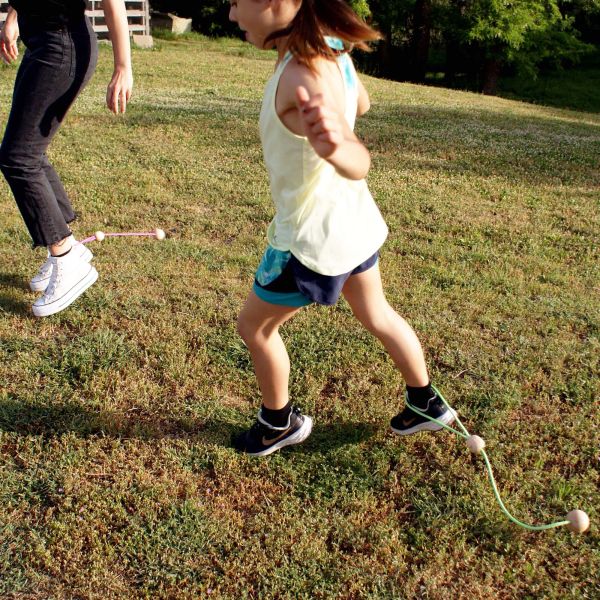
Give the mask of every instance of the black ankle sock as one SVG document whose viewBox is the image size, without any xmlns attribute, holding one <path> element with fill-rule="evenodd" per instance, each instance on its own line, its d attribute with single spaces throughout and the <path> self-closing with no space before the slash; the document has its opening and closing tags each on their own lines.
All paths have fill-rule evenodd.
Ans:
<svg viewBox="0 0 600 600">
<path fill-rule="evenodd" d="M 435 392 L 431 386 L 431 383 L 426 386 L 422 387 L 418 387 L 406 386 L 407 393 L 409 402 L 414 405 L 418 408 L 426 408 L 427 404 L 430 399 L 436 395 Z"/>
<path fill-rule="evenodd" d="M 269 409 L 262 405 L 260 413 L 262 419 L 270 425 L 274 427 L 287 427 L 289 420 L 289 416 L 291 412 L 291 404 L 289 400 L 285 407 L 278 409 Z"/>
<path fill-rule="evenodd" d="M 72 249 L 71 247 L 69 250 L 68 250 L 64 253 L 57 255 L 52 255 L 56 258 L 58 258 L 66 256 Z"/>
</svg>

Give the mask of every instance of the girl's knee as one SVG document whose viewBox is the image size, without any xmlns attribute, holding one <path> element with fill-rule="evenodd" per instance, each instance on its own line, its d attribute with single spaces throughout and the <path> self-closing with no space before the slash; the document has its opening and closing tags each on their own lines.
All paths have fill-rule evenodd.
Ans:
<svg viewBox="0 0 600 600">
<path fill-rule="evenodd" d="M 375 336 L 379 337 L 386 334 L 390 329 L 392 325 L 390 317 L 393 313 L 393 309 L 386 303 L 376 310 L 371 309 L 362 314 L 357 316 L 362 325 Z"/>
<path fill-rule="evenodd" d="M 251 334 L 252 329 L 249 322 L 245 317 L 243 313 L 238 316 L 237 325 L 237 331 L 241 338 L 247 343 L 247 339 L 251 337 L 252 333 Z"/>
<path fill-rule="evenodd" d="M 237 332 L 248 347 L 260 344 L 261 340 L 265 338 L 262 333 L 260 328 L 251 320 L 245 317 L 243 312 L 238 316 L 237 327 Z"/>
<path fill-rule="evenodd" d="M 378 337 L 384 334 L 388 329 L 388 320 L 379 316 L 369 316 L 369 318 L 361 319 L 362 324 L 369 332 Z"/>
</svg>

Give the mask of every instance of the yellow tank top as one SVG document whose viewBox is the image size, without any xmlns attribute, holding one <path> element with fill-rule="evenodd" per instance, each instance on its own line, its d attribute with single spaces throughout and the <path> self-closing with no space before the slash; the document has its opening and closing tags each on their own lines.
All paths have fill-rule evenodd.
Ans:
<svg viewBox="0 0 600 600">
<path fill-rule="evenodd" d="M 268 243 L 277 250 L 290 251 L 305 267 L 324 275 L 339 275 L 352 270 L 371 256 L 381 247 L 387 236 L 387 227 L 369 191 L 365 180 L 350 180 L 340 175 L 331 164 L 317 155 L 306 137 L 295 135 L 283 123 L 277 115 L 275 101 L 280 78 L 292 55 L 288 53 L 266 85 L 260 118 L 260 132 L 266 166 L 276 213 L 267 231 Z M 353 130 L 356 118 L 358 97 L 357 75 L 349 55 L 345 53 L 336 58 L 343 78 L 346 98 L 345 117 Z"/>
</svg>

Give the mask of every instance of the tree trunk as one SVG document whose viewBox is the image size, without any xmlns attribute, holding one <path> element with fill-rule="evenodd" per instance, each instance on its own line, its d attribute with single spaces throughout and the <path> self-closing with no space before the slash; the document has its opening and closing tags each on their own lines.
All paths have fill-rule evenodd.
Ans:
<svg viewBox="0 0 600 600">
<path fill-rule="evenodd" d="M 460 43 L 456 40 L 450 37 L 446 37 L 446 60 L 444 82 L 448 87 L 452 87 L 456 81 L 456 77 L 459 66 L 459 61 Z"/>
<path fill-rule="evenodd" d="M 411 43 L 412 66 L 411 67 L 411 80 L 417 83 L 424 82 L 428 63 L 428 61 L 431 33 L 431 0 L 416 0 L 413 16 L 413 33 Z"/>
<path fill-rule="evenodd" d="M 496 95 L 501 72 L 502 64 L 501 60 L 497 58 L 489 58 L 485 61 L 484 68 L 482 93 L 488 95 Z"/>
<path fill-rule="evenodd" d="M 392 48 L 392 35 L 391 30 L 382 31 L 384 38 L 378 45 L 378 51 L 377 51 L 379 67 L 379 76 L 381 77 L 392 78 L 393 71 Z"/>
</svg>

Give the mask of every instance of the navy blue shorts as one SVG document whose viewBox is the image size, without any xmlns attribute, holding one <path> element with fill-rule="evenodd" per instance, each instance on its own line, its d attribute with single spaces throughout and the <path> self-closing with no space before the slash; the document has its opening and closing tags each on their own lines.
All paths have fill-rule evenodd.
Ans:
<svg viewBox="0 0 600 600">
<path fill-rule="evenodd" d="M 377 263 L 379 252 L 374 254 L 364 262 L 351 271 L 337 276 L 327 276 L 315 272 L 305 266 L 289 252 L 280 251 L 268 246 L 257 271 L 253 288 L 257 296 L 268 303 L 286 306 L 299 307 L 315 303 L 326 305 L 334 305 L 338 300 L 345 282 L 350 276 L 358 274 L 371 268 Z"/>
</svg>

